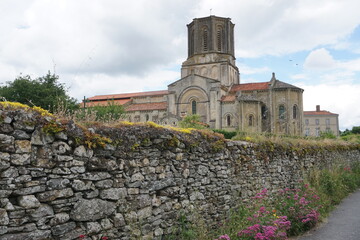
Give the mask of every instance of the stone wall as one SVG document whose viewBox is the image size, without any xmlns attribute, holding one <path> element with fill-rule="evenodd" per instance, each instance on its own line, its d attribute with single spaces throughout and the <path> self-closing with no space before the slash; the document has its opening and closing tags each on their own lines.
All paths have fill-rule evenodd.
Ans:
<svg viewBox="0 0 360 240">
<path fill-rule="evenodd" d="M 39 112 L 20 108 L 0 110 L 0 239 L 78 239 L 80 235 L 90 236 L 94 239 L 100 239 L 104 236 L 114 239 L 160 239 L 175 229 L 181 214 L 188 215 L 197 214 L 210 224 L 214 223 L 224 217 L 230 208 L 236 207 L 243 199 L 247 199 L 264 187 L 274 190 L 295 185 L 302 179 L 304 173 L 313 168 L 322 168 L 337 162 L 349 163 L 360 159 L 359 148 L 352 148 L 332 150 L 310 148 L 304 149 L 286 148 L 272 144 L 254 145 L 245 142 L 225 141 L 218 136 L 196 131 L 190 133 L 160 128 L 150 124 L 143 126 L 138 125 L 132 126 L 122 125 L 112 128 L 95 125 L 88 128 L 80 127 L 69 121 L 58 121 L 49 116 L 42 116 Z"/>
</svg>

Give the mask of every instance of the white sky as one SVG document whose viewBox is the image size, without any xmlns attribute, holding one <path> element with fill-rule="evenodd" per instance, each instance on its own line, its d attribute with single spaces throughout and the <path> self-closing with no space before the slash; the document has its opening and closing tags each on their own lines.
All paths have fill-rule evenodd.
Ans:
<svg viewBox="0 0 360 240">
<path fill-rule="evenodd" d="M 340 129 L 345 129 L 360 125 L 360 109 L 357 105 L 360 101 L 360 0 L 354 0 L 187 0 L 63 0 L 0 0 L 0 85 L 12 80 L 21 74 L 35 78 L 46 74 L 48 70 L 56 73 L 69 89 L 69 95 L 78 99 L 103 94 L 167 89 L 168 84 L 180 78 L 181 63 L 187 58 L 187 31 L 186 26 L 193 18 L 209 16 L 210 12 L 214 15 L 231 18 L 235 26 L 235 37 L 237 64 L 241 74 L 241 82 L 268 81 L 271 77 L 271 72 L 275 72 L 278 79 L 300 87 L 304 89 L 304 110 L 314 110 L 317 104 L 323 109 L 340 114 Z"/>
</svg>

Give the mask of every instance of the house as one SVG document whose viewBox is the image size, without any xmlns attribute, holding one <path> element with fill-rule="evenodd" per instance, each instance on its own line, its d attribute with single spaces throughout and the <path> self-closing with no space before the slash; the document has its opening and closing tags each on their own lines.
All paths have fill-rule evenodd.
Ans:
<svg viewBox="0 0 360 240">
<path fill-rule="evenodd" d="M 320 110 L 320 105 L 316 105 L 316 111 L 304 111 L 304 135 L 307 136 L 312 136 L 319 137 L 321 132 L 330 132 L 334 134 L 335 136 L 339 136 L 339 123 L 338 116 L 340 115 L 324 110 Z"/>
</svg>

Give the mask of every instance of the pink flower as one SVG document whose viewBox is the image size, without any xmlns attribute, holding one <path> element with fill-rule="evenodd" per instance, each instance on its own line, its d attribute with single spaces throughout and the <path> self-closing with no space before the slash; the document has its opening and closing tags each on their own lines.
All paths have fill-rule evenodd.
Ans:
<svg viewBox="0 0 360 240">
<path fill-rule="evenodd" d="M 229 236 L 226 234 L 221 236 L 217 239 L 215 240 L 222 240 L 220 239 L 227 240 L 231 240 Z"/>
</svg>

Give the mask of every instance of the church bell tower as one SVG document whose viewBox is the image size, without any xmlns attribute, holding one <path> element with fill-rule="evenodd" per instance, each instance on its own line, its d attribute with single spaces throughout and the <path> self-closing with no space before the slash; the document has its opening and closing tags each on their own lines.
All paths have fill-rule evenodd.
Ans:
<svg viewBox="0 0 360 240">
<path fill-rule="evenodd" d="M 212 16 L 201 18 L 195 18 L 191 23 L 187 25 L 188 31 L 188 58 L 182 65 L 181 77 L 185 77 L 192 74 L 195 74 L 220 81 L 222 85 L 229 86 L 239 83 L 239 74 L 238 69 L 235 64 L 234 43 L 234 24 L 232 23 L 230 18 L 224 18 L 211 15 Z"/>
</svg>

